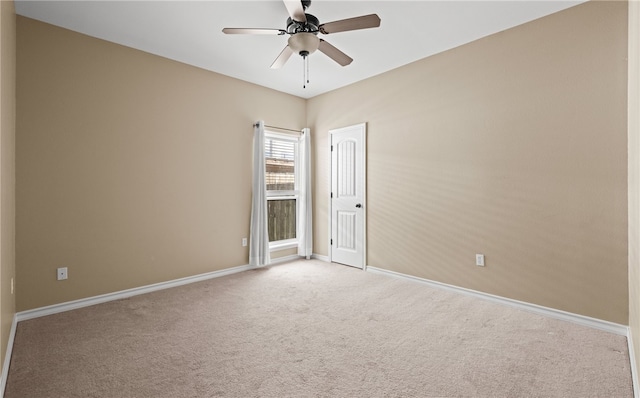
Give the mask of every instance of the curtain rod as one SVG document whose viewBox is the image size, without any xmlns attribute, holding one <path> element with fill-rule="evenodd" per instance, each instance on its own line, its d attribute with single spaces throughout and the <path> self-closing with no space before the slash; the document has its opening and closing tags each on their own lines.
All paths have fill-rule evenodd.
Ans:
<svg viewBox="0 0 640 398">
<path fill-rule="evenodd" d="M 303 131 L 301 130 L 297 130 L 280 127 L 267 125 L 265 123 L 264 127 L 267 128 L 275 129 L 297 133 L 301 133 Z M 252 126 L 257 127 L 258 125 L 257 123 Z"/>
</svg>

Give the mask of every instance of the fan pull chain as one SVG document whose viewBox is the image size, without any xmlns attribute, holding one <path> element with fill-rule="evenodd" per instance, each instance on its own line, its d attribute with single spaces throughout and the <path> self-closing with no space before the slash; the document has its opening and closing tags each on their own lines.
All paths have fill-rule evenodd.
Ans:
<svg viewBox="0 0 640 398">
<path fill-rule="evenodd" d="M 303 56 L 303 88 L 306 88 L 306 86 L 309 82 L 309 63 L 308 56 L 304 55 Z"/>
<path fill-rule="evenodd" d="M 309 57 L 307 57 L 306 62 L 306 82 L 308 85 L 310 81 L 309 78 L 309 70 L 310 70 L 309 66 L 310 60 L 309 62 Z"/>
</svg>

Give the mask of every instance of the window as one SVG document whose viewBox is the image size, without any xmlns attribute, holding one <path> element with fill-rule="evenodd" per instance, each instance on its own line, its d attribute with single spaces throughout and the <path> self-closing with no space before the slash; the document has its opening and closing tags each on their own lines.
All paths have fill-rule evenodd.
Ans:
<svg viewBox="0 0 640 398">
<path fill-rule="evenodd" d="M 269 240 L 271 249 L 279 249 L 292 248 L 298 246 L 298 224 L 297 220 L 298 202 L 300 196 L 299 159 L 299 138 L 294 136 L 282 135 L 266 131 L 265 138 L 265 163 Z"/>
</svg>

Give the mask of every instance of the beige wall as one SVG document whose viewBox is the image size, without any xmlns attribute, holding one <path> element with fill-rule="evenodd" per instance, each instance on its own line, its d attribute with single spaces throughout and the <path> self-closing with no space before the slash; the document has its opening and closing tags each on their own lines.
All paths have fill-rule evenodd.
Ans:
<svg viewBox="0 0 640 398">
<path fill-rule="evenodd" d="M 0 1 L 0 8 L 0 155 L 0 369 L 3 367 L 8 340 L 15 311 L 15 297 L 11 290 L 12 280 L 15 276 L 15 144 L 16 94 L 15 87 L 16 65 L 16 17 L 13 1 Z"/>
<path fill-rule="evenodd" d="M 328 239 L 327 225 L 329 168 L 328 129 L 368 122 L 368 210 L 368 265 L 623 324 L 628 323 L 627 210 L 627 6 L 625 2 L 589 2 L 309 100 L 307 108 L 309 126 L 315 131 L 315 251 L 326 256 Z M 486 254 L 486 268 L 475 267 L 475 253 Z"/>
<path fill-rule="evenodd" d="M 252 123 L 260 118 L 273 125 L 294 128 L 305 127 L 305 100 L 22 17 L 17 20 L 18 107 L 17 130 L 17 256 L 19 287 L 16 306 L 19 311 L 236 266 L 248 264 L 248 247 L 241 247 L 241 239 L 249 235 L 251 184 Z M 69 280 L 56 282 L 56 267 L 68 266 Z"/>
<path fill-rule="evenodd" d="M 629 176 L 628 181 L 629 199 L 629 315 L 630 337 L 633 341 L 636 364 L 636 370 L 640 369 L 640 1 L 629 1 L 628 55 L 629 60 L 628 65 L 629 76 L 628 81 L 628 118 Z"/>
</svg>

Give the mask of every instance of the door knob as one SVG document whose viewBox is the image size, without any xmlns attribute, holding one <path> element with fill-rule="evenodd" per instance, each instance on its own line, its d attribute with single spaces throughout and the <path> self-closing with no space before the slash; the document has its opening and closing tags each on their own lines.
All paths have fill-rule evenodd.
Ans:
<svg viewBox="0 0 640 398">
<path fill-rule="evenodd" d="M 358 203 L 358 205 L 357 203 L 355 207 L 357 208 L 361 208 L 362 206 L 362 204 Z"/>
</svg>

